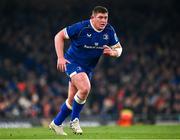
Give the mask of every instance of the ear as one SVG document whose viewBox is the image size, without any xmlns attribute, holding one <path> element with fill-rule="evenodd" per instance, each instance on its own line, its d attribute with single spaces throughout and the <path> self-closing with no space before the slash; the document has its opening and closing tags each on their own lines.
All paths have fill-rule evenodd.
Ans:
<svg viewBox="0 0 180 140">
<path fill-rule="evenodd" d="M 91 19 L 95 18 L 94 17 L 94 15 L 91 15 Z"/>
</svg>

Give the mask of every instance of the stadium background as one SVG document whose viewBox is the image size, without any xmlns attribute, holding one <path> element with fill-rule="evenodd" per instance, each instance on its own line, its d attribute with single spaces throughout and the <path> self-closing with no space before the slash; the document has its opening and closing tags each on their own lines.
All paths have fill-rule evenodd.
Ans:
<svg viewBox="0 0 180 140">
<path fill-rule="evenodd" d="M 119 112 L 124 109 L 129 109 L 134 112 L 134 123 L 156 123 L 166 121 L 179 122 L 180 118 L 180 66 L 179 45 L 180 31 L 178 27 L 180 24 L 180 13 L 178 8 L 179 0 L 155 0 L 147 1 L 139 0 L 135 1 L 125 0 L 101 1 L 97 0 L 68 0 L 64 1 L 56 0 L 38 0 L 34 1 L 12 0 L 1 0 L 0 3 L 0 122 L 18 120 L 27 120 L 33 123 L 42 123 L 42 120 L 50 120 L 58 112 L 60 103 L 63 103 L 67 95 L 67 88 L 68 80 L 65 74 L 61 73 L 56 70 L 56 56 L 54 46 L 54 35 L 61 29 L 66 26 L 81 20 L 89 18 L 90 12 L 94 6 L 99 5 L 105 6 L 109 9 L 110 17 L 110 22 L 114 26 L 123 46 L 123 55 L 118 59 L 103 57 L 95 71 L 94 77 L 92 81 L 92 88 L 90 96 L 86 105 L 82 113 L 82 120 L 96 120 L 103 124 L 107 123 L 111 120 L 116 121 L 119 119 Z M 69 42 L 65 44 L 68 46 Z"/>
</svg>

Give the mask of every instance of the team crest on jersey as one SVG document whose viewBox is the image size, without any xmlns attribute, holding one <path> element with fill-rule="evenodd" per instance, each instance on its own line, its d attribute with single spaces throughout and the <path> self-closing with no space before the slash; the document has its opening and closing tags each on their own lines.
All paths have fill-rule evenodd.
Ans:
<svg viewBox="0 0 180 140">
<path fill-rule="evenodd" d="M 108 34 L 107 33 L 103 35 L 103 39 L 106 40 L 110 39 L 109 38 Z"/>
</svg>

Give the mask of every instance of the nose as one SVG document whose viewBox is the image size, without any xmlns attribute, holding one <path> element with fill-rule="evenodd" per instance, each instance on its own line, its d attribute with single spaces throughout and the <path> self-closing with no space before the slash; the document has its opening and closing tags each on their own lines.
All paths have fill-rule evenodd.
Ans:
<svg viewBox="0 0 180 140">
<path fill-rule="evenodd" d="M 104 18 L 103 17 L 102 22 L 106 22 L 106 19 Z"/>
<path fill-rule="evenodd" d="M 107 18 L 105 17 L 103 17 L 102 20 L 103 23 L 106 23 L 107 22 Z"/>
</svg>

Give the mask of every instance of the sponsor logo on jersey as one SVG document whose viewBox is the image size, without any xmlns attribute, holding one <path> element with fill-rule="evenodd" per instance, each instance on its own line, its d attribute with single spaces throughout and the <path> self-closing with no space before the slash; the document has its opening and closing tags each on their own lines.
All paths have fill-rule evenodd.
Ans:
<svg viewBox="0 0 180 140">
<path fill-rule="evenodd" d="M 84 45 L 84 48 L 89 49 L 105 49 L 101 46 L 90 46 Z"/>
</svg>

